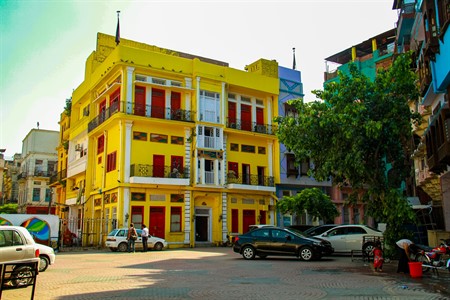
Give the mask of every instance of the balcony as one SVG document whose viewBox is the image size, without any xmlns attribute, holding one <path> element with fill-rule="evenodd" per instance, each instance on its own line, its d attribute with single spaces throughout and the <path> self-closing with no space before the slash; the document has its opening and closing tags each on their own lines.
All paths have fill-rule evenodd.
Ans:
<svg viewBox="0 0 450 300">
<path fill-rule="evenodd" d="M 273 187 L 275 186 L 274 181 L 274 177 L 272 176 L 261 176 L 257 175 L 245 174 L 240 173 L 236 174 L 235 172 L 229 172 L 227 175 L 227 184 L 238 184 L 247 185 L 260 186 Z"/>
<path fill-rule="evenodd" d="M 55 174 L 54 174 L 50 177 L 50 181 L 49 184 L 55 183 L 56 182 L 60 182 L 65 179 L 67 178 L 67 170 L 65 169 L 61 171 Z"/>
<path fill-rule="evenodd" d="M 233 118 L 228 118 L 226 126 L 229 128 L 259 133 L 263 134 L 267 134 L 274 135 L 277 128 L 276 125 L 268 124 L 258 124 L 255 122 L 240 120 Z"/>
<path fill-rule="evenodd" d="M 448 165 L 450 165 L 450 109 L 447 107 L 442 107 L 439 112 L 435 116 L 430 124 L 425 136 L 426 140 L 427 152 L 427 163 L 429 170 L 433 172 L 438 174 L 446 170 Z"/>
<path fill-rule="evenodd" d="M 187 110 L 179 109 L 175 109 L 157 106 L 141 105 L 129 102 L 120 102 L 120 105 L 116 104 L 110 107 L 90 121 L 88 125 L 88 132 L 92 131 L 99 126 L 113 115 L 118 112 L 127 114 L 128 115 L 140 116 L 150 118 L 155 118 L 169 120 L 189 122 L 193 122 L 191 111 Z"/>
<path fill-rule="evenodd" d="M 130 177 L 145 177 L 168 178 L 180 178 L 185 179 L 189 178 L 189 169 L 184 167 L 177 168 L 173 168 L 170 166 L 159 166 L 143 164 L 132 164 L 130 167 Z"/>
</svg>

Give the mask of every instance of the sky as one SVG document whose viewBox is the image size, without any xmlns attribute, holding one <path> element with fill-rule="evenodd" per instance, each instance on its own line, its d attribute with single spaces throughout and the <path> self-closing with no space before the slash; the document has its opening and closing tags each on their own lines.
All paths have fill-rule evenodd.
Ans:
<svg viewBox="0 0 450 300">
<path fill-rule="evenodd" d="M 398 19 L 398 11 L 392 10 L 393 0 L 183 0 L 106 0 L 0 0 L 0 149 L 7 149 L 4 154 L 7 159 L 22 151 L 22 142 L 31 129 L 36 128 L 51 130 L 59 130 L 58 122 L 66 101 L 83 81 L 86 59 L 95 50 L 97 32 L 115 35 L 117 23 L 117 11 L 120 11 L 120 34 L 122 38 L 227 62 L 233 68 L 243 70 L 245 66 L 261 58 L 277 61 L 280 66 L 292 68 L 293 62 L 292 48 L 296 49 L 296 67 L 301 73 L 306 102 L 315 100 L 311 90 L 322 89 L 325 67 L 325 58 L 395 27 Z"/>
</svg>

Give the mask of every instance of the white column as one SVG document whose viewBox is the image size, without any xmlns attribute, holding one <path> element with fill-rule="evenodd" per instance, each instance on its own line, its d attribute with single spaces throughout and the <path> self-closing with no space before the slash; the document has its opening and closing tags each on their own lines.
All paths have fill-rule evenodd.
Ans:
<svg viewBox="0 0 450 300">
<path fill-rule="evenodd" d="M 184 199 L 185 203 L 184 204 L 185 208 L 184 221 L 184 244 L 186 245 L 190 245 L 190 237 L 192 220 L 191 219 L 191 196 L 190 191 L 185 191 L 184 194 Z"/>
<path fill-rule="evenodd" d="M 251 126 L 252 126 L 251 131 L 256 131 L 255 126 L 252 125 L 254 124 L 256 124 L 256 98 L 252 97 L 251 100 L 251 113 L 252 117 L 251 122 L 252 120 Z"/>
<path fill-rule="evenodd" d="M 272 109 L 273 101 L 273 97 L 267 97 L 267 102 L 266 100 L 267 105 L 264 110 L 267 114 L 267 122 L 268 126 L 267 131 L 268 133 L 272 134 L 274 131 L 271 125 L 272 125 L 272 119 L 274 114 L 273 113 Z M 278 112 L 276 112 L 275 115 L 278 115 Z"/>
<path fill-rule="evenodd" d="M 126 93 L 126 97 L 125 102 L 126 112 L 130 114 L 132 111 L 132 105 L 128 105 L 132 103 L 133 95 L 133 73 L 135 69 L 136 68 L 131 67 L 127 67 L 127 77 L 126 82 L 127 86 Z"/>
<path fill-rule="evenodd" d="M 201 114 L 200 107 L 200 77 L 196 77 L 197 82 L 196 91 L 197 113 L 197 115 L 196 120 L 199 121 L 200 119 L 200 112 Z"/>
<path fill-rule="evenodd" d="M 225 105 L 227 101 L 226 100 L 226 83 L 224 82 L 222 82 L 222 90 L 221 94 L 222 94 L 221 106 L 220 123 L 224 125 L 226 124 L 225 117 L 226 105 Z"/>
<path fill-rule="evenodd" d="M 268 166 L 269 176 L 273 176 L 273 143 L 269 142 L 268 145 Z"/>
<path fill-rule="evenodd" d="M 146 105 L 146 116 L 149 117 L 151 116 L 151 106 L 152 92 L 152 88 L 147 86 L 146 89 L 145 103 Z"/>
<path fill-rule="evenodd" d="M 170 120 L 170 116 L 171 112 L 169 108 L 171 108 L 171 92 L 167 90 L 166 89 L 165 98 L 165 112 L 164 114 L 166 119 L 169 120 Z"/>
<path fill-rule="evenodd" d="M 219 163 L 218 159 L 215 159 L 214 162 L 214 183 L 215 185 L 219 185 Z"/>
<path fill-rule="evenodd" d="M 200 159 L 200 169 L 199 171 L 201 175 L 200 174 L 201 181 L 200 179 L 200 184 L 205 184 L 205 158 L 203 157 L 201 158 Z"/>
<path fill-rule="evenodd" d="M 124 165 L 121 166 L 124 171 L 124 181 L 125 183 L 129 183 L 130 179 L 130 175 L 131 155 L 132 133 L 132 129 L 133 123 L 132 121 L 125 121 L 125 133 L 124 142 L 120 142 L 121 148 L 123 144 L 124 146 Z"/>
</svg>

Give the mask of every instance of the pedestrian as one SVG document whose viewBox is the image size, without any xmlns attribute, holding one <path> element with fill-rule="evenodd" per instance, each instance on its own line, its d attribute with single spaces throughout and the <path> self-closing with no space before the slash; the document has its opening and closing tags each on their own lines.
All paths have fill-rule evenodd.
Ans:
<svg viewBox="0 0 450 300">
<path fill-rule="evenodd" d="M 128 243 L 128 252 L 135 252 L 135 242 L 137 239 L 137 233 L 133 223 L 131 223 L 129 228 L 128 231 L 127 237 Z"/>
<path fill-rule="evenodd" d="M 374 267 L 375 271 L 383 272 L 382 271 L 382 269 L 384 260 L 383 255 L 383 251 L 381 245 L 381 243 L 378 239 L 375 243 L 375 247 L 373 252 L 374 254 Z"/>
<path fill-rule="evenodd" d="M 149 233 L 148 229 L 145 224 L 142 224 L 142 230 L 141 234 L 143 246 L 143 252 L 147 252 L 148 250 L 148 239 Z"/>
<path fill-rule="evenodd" d="M 398 263 L 397 273 L 398 273 L 402 272 L 406 274 L 409 274 L 409 264 L 407 264 L 411 261 L 410 254 L 410 246 L 414 244 L 411 240 L 407 239 L 402 239 L 396 242 L 396 243 L 399 254 L 400 255 Z"/>
</svg>

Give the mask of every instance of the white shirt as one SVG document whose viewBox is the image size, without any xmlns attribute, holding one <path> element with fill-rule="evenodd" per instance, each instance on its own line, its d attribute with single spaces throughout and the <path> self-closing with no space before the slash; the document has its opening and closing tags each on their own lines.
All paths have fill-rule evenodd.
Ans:
<svg viewBox="0 0 450 300">
<path fill-rule="evenodd" d="M 409 247 L 412 243 L 413 242 L 407 239 L 402 239 L 396 242 L 397 246 L 403 249 L 404 249 L 405 244 L 407 244 Z"/>
<path fill-rule="evenodd" d="M 149 236 L 149 232 L 147 227 L 143 228 L 141 233 L 141 237 L 147 237 Z"/>
</svg>

